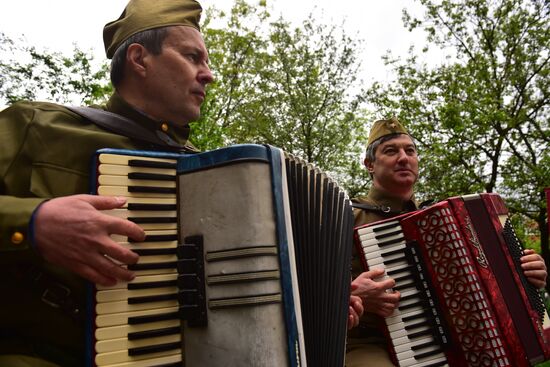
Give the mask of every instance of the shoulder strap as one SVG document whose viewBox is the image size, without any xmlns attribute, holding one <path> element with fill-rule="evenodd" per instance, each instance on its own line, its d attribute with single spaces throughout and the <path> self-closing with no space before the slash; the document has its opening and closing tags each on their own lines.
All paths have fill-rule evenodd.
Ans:
<svg viewBox="0 0 550 367">
<path fill-rule="evenodd" d="M 381 213 L 384 215 L 396 215 L 401 214 L 401 212 L 393 211 L 392 211 L 390 207 L 386 206 L 380 206 L 363 203 L 360 203 L 352 202 L 352 207 L 355 208 L 367 211 L 378 212 L 376 213 Z"/>
<path fill-rule="evenodd" d="M 190 151 L 190 149 L 177 143 L 167 135 L 159 131 L 154 134 L 132 120 L 108 111 L 87 107 L 80 107 L 66 106 L 66 108 L 91 121 L 97 125 L 107 130 L 117 134 L 122 135 L 141 142 L 149 143 L 162 148 L 179 151 Z"/>
<path fill-rule="evenodd" d="M 430 200 L 426 200 L 419 204 L 419 209 L 424 209 L 436 203 L 436 200 L 434 199 L 428 199 Z"/>
</svg>

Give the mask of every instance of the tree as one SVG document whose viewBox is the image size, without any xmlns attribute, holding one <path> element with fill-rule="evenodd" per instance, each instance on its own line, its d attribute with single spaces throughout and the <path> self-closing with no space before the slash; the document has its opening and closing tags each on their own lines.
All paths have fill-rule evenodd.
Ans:
<svg viewBox="0 0 550 367">
<path fill-rule="evenodd" d="M 108 79 L 109 64 L 104 62 L 98 66 L 94 65 L 92 54 L 81 50 L 75 45 L 73 55 L 66 56 L 58 52 L 52 52 L 45 50 L 39 50 L 33 46 L 29 46 L 22 40 L 15 41 L 0 32 L 0 101 L 3 100 L 7 103 L 13 103 L 19 100 L 27 100 L 46 99 L 50 101 L 62 103 L 91 104 L 103 102 L 111 94 L 112 88 Z"/>
<path fill-rule="evenodd" d="M 363 96 L 356 73 L 360 64 L 357 58 L 359 43 L 339 31 L 338 27 L 319 24 L 310 16 L 300 27 L 293 28 L 282 19 L 273 19 L 262 5 L 256 8 L 243 1 L 236 1 L 227 19 L 227 27 L 219 30 L 209 26 L 213 13 L 209 13 L 203 31 L 216 80 L 210 88 L 200 121 L 193 125 L 193 142 L 202 148 L 214 148 L 204 143 L 214 141 L 206 138 L 216 134 L 219 138 L 215 142 L 220 145 L 250 142 L 272 144 L 316 164 L 323 169 L 331 172 L 341 181 L 347 180 L 358 167 L 357 162 L 361 149 L 364 145 L 366 112 L 359 107 Z M 225 14 L 219 12 L 214 15 L 217 20 L 225 18 Z"/>
<path fill-rule="evenodd" d="M 360 43 L 341 32 L 338 27 L 319 24 L 311 17 L 294 29 L 282 19 L 273 19 L 263 4 L 253 6 L 241 0 L 237 0 L 228 15 L 214 8 L 208 9 L 202 29 L 216 81 L 208 89 L 200 120 L 192 125 L 192 142 L 203 151 L 237 143 L 264 143 L 274 145 L 316 164 L 346 186 L 351 196 L 365 189 L 364 180 L 354 180 L 365 174 L 358 161 L 367 136 L 364 129 L 368 114 L 360 105 L 363 95 L 357 75 L 360 63 L 357 58 Z M 71 99 L 79 98 L 85 104 L 101 102 L 111 89 L 106 77 L 108 68 L 105 64 L 97 71 L 92 68 L 92 57 L 76 48 L 73 55 L 65 56 L 54 52 L 38 51 L 33 47 L 19 46 L 4 36 L 0 40 L 1 47 L 11 53 L 16 51 L 26 56 L 27 63 L 0 57 L 0 96 L 10 103 L 20 99 L 36 99 L 39 95 L 50 100 L 65 103 Z M 222 27 L 213 26 L 225 22 Z"/>
<path fill-rule="evenodd" d="M 445 62 L 438 66 L 419 65 L 413 48 L 405 61 L 388 56 L 385 62 L 396 70 L 397 80 L 388 87 L 376 84 L 370 89 L 368 100 L 380 110 L 397 110 L 402 120 L 408 121 L 422 151 L 422 180 L 418 189 L 429 196 L 442 198 L 453 195 L 482 191 L 499 193 L 504 196 L 512 213 L 536 221 L 541 234 L 543 256 L 548 262 L 548 235 L 545 223 L 545 205 L 541 193 L 550 181 L 549 125 L 550 103 L 549 83 L 550 9 L 545 0 L 500 0 L 438 1 L 420 0 L 427 10 L 422 21 L 404 12 L 404 23 L 410 30 L 421 28 L 427 32 L 429 45 L 425 47 L 426 53 L 433 44 L 443 50 L 451 51 Z"/>
</svg>

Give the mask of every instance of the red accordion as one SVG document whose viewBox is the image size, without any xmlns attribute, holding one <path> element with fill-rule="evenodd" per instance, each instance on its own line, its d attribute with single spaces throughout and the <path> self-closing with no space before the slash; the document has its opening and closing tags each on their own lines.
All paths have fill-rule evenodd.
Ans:
<svg viewBox="0 0 550 367">
<path fill-rule="evenodd" d="M 385 321 L 394 361 L 400 366 L 530 366 L 550 358 L 550 344 L 547 339 L 548 317 L 540 294 L 527 280 L 521 270 L 519 258 L 523 255 L 523 250 L 508 220 L 508 212 L 502 198 L 496 194 L 480 194 L 447 199 L 428 208 L 355 228 L 356 245 L 365 270 L 380 267 L 386 270 L 386 276 L 394 278 L 402 297 L 398 308 Z"/>
</svg>

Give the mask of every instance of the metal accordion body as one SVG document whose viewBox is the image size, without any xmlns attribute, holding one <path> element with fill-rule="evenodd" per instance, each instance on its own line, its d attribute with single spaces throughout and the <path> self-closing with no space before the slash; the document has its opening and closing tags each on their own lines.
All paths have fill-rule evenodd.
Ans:
<svg viewBox="0 0 550 367">
<path fill-rule="evenodd" d="M 428 208 L 355 228 L 355 242 L 365 269 L 380 267 L 386 269 L 386 275 L 395 279 L 395 287 L 402 295 L 399 306 L 391 316 L 385 319 L 387 335 L 391 346 L 392 359 L 400 366 L 530 366 L 548 359 L 550 355 L 548 336 L 548 316 L 540 294 L 527 280 L 519 266 L 523 250 L 510 224 L 507 208 L 498 194 L 479 194 L 451 198 Z"/>
<path fill-rule="evenodd" d="M 326 175 L 311 165 L 274 147 L 255 145 L 239 145 L 199 154 L 180 154 L 107 149 L 97 152 L 94 174 L 98 195 L 127 197 L 127 207 L 108 212 L 138 223 L 147 232 L 145 242 L 134 243 L 123 237 L 112 236 L 122 245 L 140 254 L 139 263 L 127 266 L 138 275 L 133 281 L 110 287 L 91 286 L 88 340 L 88 365 L 107 366 L 314 366 L 344 366 L 350 279 L 350 262 L 353 237 L 353 218 L 350 203 L 344 192 Z"/>
</svg>

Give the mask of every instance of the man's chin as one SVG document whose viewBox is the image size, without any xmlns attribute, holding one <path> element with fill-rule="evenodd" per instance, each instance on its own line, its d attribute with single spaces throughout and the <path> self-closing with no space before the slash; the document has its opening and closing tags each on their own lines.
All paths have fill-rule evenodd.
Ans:
<svg viewBox="0 0 550 367">
<path fill-rule="evenodd" d="M 416 181 L 416 177 L 415 177 L 411 175 L 410 176 L 404 177 L 399 177 L 396 181 L 397 184 L 402 187 L 412 186 L 414 185 Z"/>
</svg>

